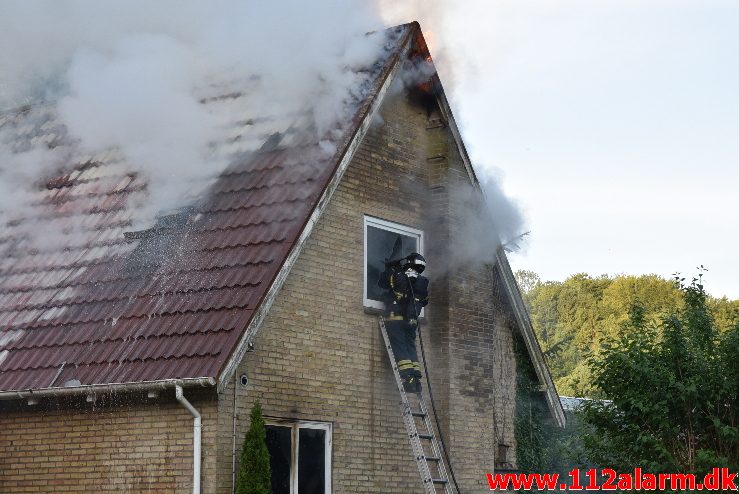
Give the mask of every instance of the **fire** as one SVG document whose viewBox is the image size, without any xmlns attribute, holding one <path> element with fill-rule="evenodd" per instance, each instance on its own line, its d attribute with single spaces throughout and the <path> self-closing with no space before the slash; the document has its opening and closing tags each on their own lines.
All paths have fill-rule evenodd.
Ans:
<svg viewBox="0 0 739 494">
<path fill-rule="evenodd" d="M 419 28 L 416 31 L 414 39 L 414 45 L 409 57 L 419 74 L 425 75 L 415 86 L 424 93 L 431 94 L 434 90 L 433 85 L 435 69 L 430 51 L 428 42 L 431 35 L 430 31 L 424 35 Z"/>
<path fill-rule="evenodd" d="M 435 46 L 435 38 L 434 31 L 429 30 L 425 32 L 425 39 L 427 47 L 427 49 L 430 53 L 434 48 Z M 429 53 L 429 58 L 428 56 L 429 62 L 431 57 Z"/>
</svg>

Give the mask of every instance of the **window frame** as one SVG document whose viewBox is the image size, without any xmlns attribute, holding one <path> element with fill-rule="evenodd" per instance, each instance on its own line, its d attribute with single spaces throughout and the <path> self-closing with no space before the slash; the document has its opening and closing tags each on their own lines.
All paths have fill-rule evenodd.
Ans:
<svg viewBox="0 0 739 494">
<path fill-rule="evenodd" d="M 363 244 L 364 248 L 363 275 L 363 306 L 368 309 L 374 309 L 380 311 L 384 310 L 384 304 L 380 301 L 369 299 L 367 291 L 368 275 L 367 267 L 368 263 L 368 227 L 371 226 L 377 228 L 411 237 L 417 238 L 418 253 L 424 256 L 424 231 L 415 228 L 364 214 L 363 230 L 364 234 Z M 423 309 L 421 314 L 423 316 Z"/>
<path fill-rule="evenodd" d="M 290 486 L 291 494 L 299 494 L 298 487 L 298 475 L 299 443 L 300 429 L 313 429 L 324 430 L 325 434 L 325 469 L 324 476 L 325 494 L 331 494 L 332 490 L 331 482 L 332 478 L 332 423 L 324 422 L 286 419 L 270 417 L 265 417 L 265 426 L 271 426 L 291 428 L 291 443 Z"/>
</svg>

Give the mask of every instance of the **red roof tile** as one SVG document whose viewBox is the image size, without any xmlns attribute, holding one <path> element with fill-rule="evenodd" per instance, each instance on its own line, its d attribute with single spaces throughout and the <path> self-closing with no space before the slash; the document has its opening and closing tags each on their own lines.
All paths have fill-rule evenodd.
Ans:
<svg viewBox="0 0 739 494">
<path fill-rule="evenodd" d="M 9 225 L 0 231 L 0 391 L 56 387 L 74 379 L 86 385 L 178 378 L 217 377 L 287 256 L 333 174 L 346 146 L 362 119 L 369 102 L 364 102 L 336 144 L 339 150 L 333 158 L 319 158 L 318 142 L 305 142 L 241 156 L 209 189 L 207 196 L 177 218 L 162 218 L 153 230 L 130 233 L 133 216 L 127 205 L 146 188 L 141 178 L 129 174 L 113 154 L 91 158 L 71 172 L 48 182 L 46 189 L 39 192 L 33 220 Z M 0 127 L 14 118 L 20 123 L 31 115 L 33 132 L 41 133 L 41 126 L 56 133 L 53 142 L 63 142 L 61 127 L 53 122 L 51 110 L 41 106 L 0 121 Z M 404 26 L 383 59 L 374 66 L 375 89 L 407 39 Z M 39 231 L 65 229 L 65 235 L 36 250 L 24 240 L 24 227 Z"/>
</svg>

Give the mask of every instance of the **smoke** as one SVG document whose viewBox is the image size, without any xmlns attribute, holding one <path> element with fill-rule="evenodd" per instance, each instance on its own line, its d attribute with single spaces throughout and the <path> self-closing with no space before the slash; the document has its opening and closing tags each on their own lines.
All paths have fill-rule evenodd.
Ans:
<svg viewBox="0 0 739 494">
<path fill-rule="evenodd" d="M 382 34 L 364 35 L 384 26 L 371 4 L 357 0 L 327 0 L 309 4 L 295 0 L 273 2 L 142 0 L 103 2 L 75 0 L 50 0 L 30 2 L 8 1 L 0 3 L 0 81 L 0 209 L 11 218 L 27 213 L 28 204 L 39 199 L 31 194 L 45 178 L 53 177 L 72 153 L 79 162 L 110 149 L 131 176 L 144 176 L 148 190 L 136 221 L 149 221 L 157 214 L 183 205 L 184 201 L 195 196 L 229 164 L 229 155 L 258 149 L 271 134 L 298 127 L 317 141 L 326 154 L 335 151 L 329 140 L 339 135 L 366 85 L 367 72 L 363 71 L 377 59 L 385 41 Z M 19 105 L 32 104 L 35 110 L 43 102 L 47 119 L 29 131 L 27 121 L 11 118 Z M 57 128 L 57 141 L 52 146 L 44 140 L 44 126 Z"/>
<path fill-rule="evenodd" d="M 468 187 L 456 186 L 450 190 L 450 199 L 459 204 L 462 221 L 458 226 L 460 233 L 456 238 L 465 239 L 453 247 L 454 257 L 453 262 L 460 264 L 479 262 L 492 263 L 495 259 L 495 253 L 500 246 L 513 251 L 520 250 L 523 238 L 527 233 L 525 217 L 519 205 L 504 192 L 500 175 L 495 168 L 473 163 L 485 200 L 484 206 L 480 201 L 479 194 Z M 378 0 L 381 7 L 381 15 L 387 24 L 396 24 L 413 21 L 419 21 L 441 80 L 453 108 L 458 108 L 456 95 L 460 87 L 475 87 L 478 77 L 479 69 L 470 51 L 470 40 L 475 34 L 464 27 L 479 6 L 467 3 L 462 7 L 458 4 L 442 0 L 412 0 L 404 2 L 394 2 L 390 0 Z M 456 114 L 456 120 L 464 136 L 464 115 Z M 416 69 L 420 71 L 419 80 L 429 77 L 422 66 Z M 485 39 L 479 39 L 479 49 L 486 50 Z M 466 40 L 460 39 L 460 33 L 465 33 Z"/>
<path fill-rule="evenodd" d="M 205 2 L 172 0 L 144 1 L 43 0 L 32 2 L 10 0 L 0 3 L 0 46 L 13 48 L 0 51 L 0 215 L 3 222 L 22 216 L 39 216 L 28 207 L 39 202 L 39 187 L 66 167 L 98 159 L 117 161 L 123 172 L 147 185 L 146 197 L 136 197 L 134 228 L 145 228 L 157 215 L 176 209 L 197 197 L 237 154 L 256 150 L 272 135 L 296 128 L 309 133 L 327 156 L 336 151 L 334 141 L 366 88 L 367 67 L 377 59 L 385 41 L 382 35 L 364 36 L 368 32 L 419 19 L 444 85 L 453 102 L 457 78 L 474 74 L 474 68 L 448 32 L 455 13 L 445 1 L 402 2 L 346 0 L 251 2 L 220 0 Z M 478 251 L 490 251 L 491 242 L 505 243 L 523 232 L 521 215 L 485 168 L 475 167 L 485 189 L 489 210 L 468 218 L 467 230 L 491 232 L 491 237 L 482 239 Z M 31 103 L 34 110 L 15 119 L 17 107 Z M 416 68 L 424 79 L 429 67 L 422 65 Z M 81 211 L 88 206 L 78 200 Z"/>
<path fill-rule="evenodd" d="M 500 247 L 510 251 L 520 249 L 522 238 L 526 235 L 524 216 L 519 206 L 503 192 L 500 186 L 500 179 L 487 176 L 479 177 L 484 200 L 478 191 L 468 186 L 458 185 L 449 188 L 450 202 L 456 212 L 454 216 L 460 220 L 452 227 L 456 229 L 452 237 L 452 268 L 467 265 L 494 264 L 496 259 L 496 253 Z"/>
<path fill-rule="evenodd" d="M 419 22 L 423 30 L 424 36 L 446 90 L 453 98 L 458 74 L 469 71 L 473 64 L 463 50 L 456 50 L 459 46 L 458 39 L 450 34 L 450 28 L 457 18 L 458 13 L 469 15 L 467 7 L 462 8 L 457 4 L 447 0 L 408 0 L 401 2 L 390 0 L 377 0 L 382 18 L 389 25 L 395 25 L 415 21 Z"/>
</svg>

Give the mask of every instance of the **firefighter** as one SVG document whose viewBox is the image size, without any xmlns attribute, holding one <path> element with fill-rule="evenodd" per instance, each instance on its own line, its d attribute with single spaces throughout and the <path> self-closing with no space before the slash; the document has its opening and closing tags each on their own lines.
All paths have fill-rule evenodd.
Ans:
<svg viewBox="0 0 739 494">
<path fill-rule="evenodd" d="M 426 259 L 418 253 L 412 253 L 406 257 L 386 264 L 386 269 L 380 276 L 378 283 L 380 287 L 386 290 L 385 299 L 385 318 L 388 335 L 405 391 L 421 393 L 421 373 L 417 355 L 416 340 L 416 335 L 418 328 L 418 317 L 422 308 L 428 304 L 428 279 L 421 275 L 426 266 Z"/>
</svg>

